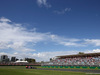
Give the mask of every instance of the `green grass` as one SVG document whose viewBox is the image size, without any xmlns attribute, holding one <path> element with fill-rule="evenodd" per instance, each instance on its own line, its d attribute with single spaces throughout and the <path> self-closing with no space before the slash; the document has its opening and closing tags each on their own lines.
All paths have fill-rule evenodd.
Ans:
<svg viewBox="0 0 100 75">
<path fill-rule="evenodd" d="M 25 66 L 0 66 L 0 75 L 88 75 L 88 74 L 80 72 L 74 72 L 60 71 L 46 70 L 42 70 L 32 69 L 25 69 Z M 94 73 L 93 75 L 95 75 Z M 89 75 L 90 75 L 90 74 L 89 73 Z M 92 74 L 91 73 L 91 75 L 92 75 Z"/>
</svg>

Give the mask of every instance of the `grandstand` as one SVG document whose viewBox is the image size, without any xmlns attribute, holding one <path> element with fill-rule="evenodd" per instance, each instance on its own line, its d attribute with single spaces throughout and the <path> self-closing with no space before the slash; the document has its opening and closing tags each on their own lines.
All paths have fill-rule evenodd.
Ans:
<svg viewBox="0 0 100 75">
<path fill-rule="evenodd" d="M 41 65 L 53 65 L 66 66 L 100 66 L 100 53 L 90 53 L 86 54 L 81 54 L 71 55 L 57 56 L 55 57 L 57 58 L 52 60 L 48 63 L 44 63 Z"/>
</svg>

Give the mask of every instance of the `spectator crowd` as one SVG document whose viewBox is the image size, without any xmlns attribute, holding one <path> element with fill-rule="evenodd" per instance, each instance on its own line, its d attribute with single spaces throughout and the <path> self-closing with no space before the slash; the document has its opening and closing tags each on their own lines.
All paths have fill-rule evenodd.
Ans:
<svg viewBox="0 0 100 75">
<path fill-rule="evenodd" d="M 57 58 L 57 59 L 50 61 L 54 64 L 52 65 L 80 65 L 93 66 L 100 66 L 100 56 L 96 57 L 79 57 L 75 58 L 77 57 L 73 58 L 69 58 L 61 59 Z"/>
</svg>

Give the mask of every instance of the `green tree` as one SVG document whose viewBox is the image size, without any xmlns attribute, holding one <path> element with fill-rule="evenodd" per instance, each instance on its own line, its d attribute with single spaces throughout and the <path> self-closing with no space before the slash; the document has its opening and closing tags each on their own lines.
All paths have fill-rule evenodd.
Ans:
<svg viewBox="0 0 100 75">
<path fill-rule="evenodd" d="M 80 52 L 77 54 L 84 54 L 84 52 Z"/>
<path fill-rule="evenodd" d="M 25 61 L 28 61 L 30 63 L 35 63 L 36 62 L 35 59 L 29 58 L 25 58 Z"/>
</svg>

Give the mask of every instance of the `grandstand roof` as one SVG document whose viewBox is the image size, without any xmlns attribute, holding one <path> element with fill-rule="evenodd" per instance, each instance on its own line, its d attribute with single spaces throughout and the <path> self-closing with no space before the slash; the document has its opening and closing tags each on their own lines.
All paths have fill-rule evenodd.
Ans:
<svg viewBox="0 0 100 75">
<path fill-rule="evenodd" d="M 29 63 L 26 61 L 17 61 L 14 63 Z"/>
<path fill-rule="evenodd" d="M 88 53 L 82 54 L 70 55 L 58 56 L 55 57 L 62 59 L 65 58 L 69 58 L 82 57 L 95 57 L 100 56 L 100 52 L 98 53 Z"/>
</svg>

